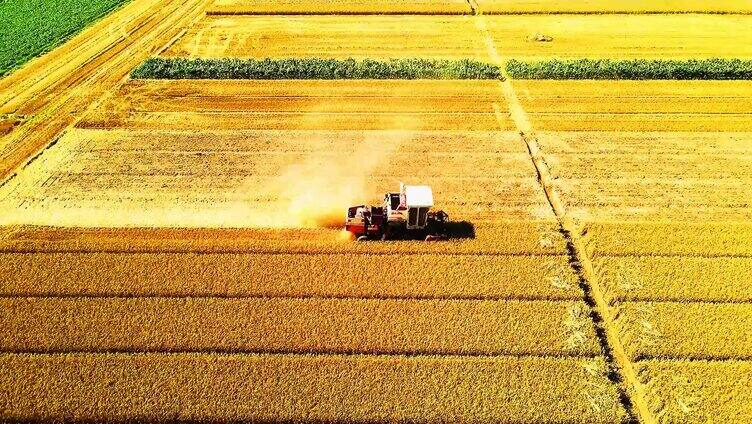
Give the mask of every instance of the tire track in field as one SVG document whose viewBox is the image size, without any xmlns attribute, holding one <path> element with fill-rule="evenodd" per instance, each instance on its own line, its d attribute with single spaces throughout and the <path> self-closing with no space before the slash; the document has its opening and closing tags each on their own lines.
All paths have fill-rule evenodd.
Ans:
<svg viewBox="0 0 752 424">
<path fill-rule="evenodd" d="M 499 65 L 504 79 L 498 85 L 509 108 L 509 112 L 526 146 L 537 172 L 540 183 L 559 223 L 561 231 L 565 238 L 572 268 L 580 278 L 580 285 L 584 293 L 586 303 L 591 307 L 590 316 L 599 332 L 598 338 L 607 360 L 612 367 L 609 377 L 619 389 L 621 401 L 632 421 L 638 420 L 646 424 L 658 423 L 647 404 L 644 385 L 640 381 L 619 337 L 619 330 L 611 312 L 591 261 L 587 255 L 584 242 L 580 239 L 577 225 L 571 217 L 567 215 L 565 206 L 553 185 L 553 180 L 544 156 L 540 149 L 530 119 L 521 104 L 504 66 L 504 61 L 498 52 L 487 26 L 486 20 L 481 11 L 473 6 L 475 24 L 483 39 L 491 62 Z M 496 114 L 500 118 L 500 108 L 495 104 Z M 472 7 L 474 0 L 468 0 Z"/>
</svg>

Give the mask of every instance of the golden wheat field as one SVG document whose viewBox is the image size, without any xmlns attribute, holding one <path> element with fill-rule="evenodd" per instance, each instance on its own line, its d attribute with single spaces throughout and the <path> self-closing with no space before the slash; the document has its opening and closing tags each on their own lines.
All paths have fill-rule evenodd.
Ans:
<svg viewBox="0 0 752 424">
<path fill-rule="evenodd" d="M 624 13 L 636 14 L 649 13 L 745 13 L 752 11 L 750 4 L 743 0 L 718 0 L 711 2 L 699 0 L 634 0 L 630 1 L 612 0 L 598 1 L 590 0 L 474 0 L 480 12 L 492 14 L 551 14 L 566 13 L 589 14 Z"/>
<path fill-rule="evenodd" d="M 752 421 L 752 296 L 748 287 L 752 261 L 752 84 L 747 80 L 515 80 L 502 69 L 509 59 L 752 59 L 752 9 L 747 2 L 455 0 L 313 1 L 199 0 L 130 2 L 0 80 L 0 382 L 0 422 L 304 422 L 743 423 Z M 501 67 L 496 79 L 380 78 L 234 79 L 224 74 L 194 79 L 140 78 L 130 73 L 147 59 L 409 59 L 474 60 Z M 348 206 L 379 202 L 402 183 L 432 186 L 435 206 L 449 213 L 448 240 L 357 241 L 342 228 Z"/>
<path fill-rule="evenodd" d="M 208 15 L 322 15 L 326 14 L 337 15 L 365 15 L 369 14 L 380 15 L 384 14 L 395 15 L 408 14 L 412 15 L 453 14 L 471 14 L 472 8 L 466 0 L 385 0 L 371 1 L 367 0 L 327 1 L 290 0 L 270 2 L 261 0 L 214 0 L 207 10 Z"/>
</svg>

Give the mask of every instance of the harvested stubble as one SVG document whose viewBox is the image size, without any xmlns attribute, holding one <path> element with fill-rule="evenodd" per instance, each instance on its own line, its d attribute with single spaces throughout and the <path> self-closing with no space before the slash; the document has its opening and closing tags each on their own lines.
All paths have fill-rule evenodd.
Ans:
<svg viewBox="0 0 752 424">
<path fill-rule="evenodd" d="M 528 114 L 534 127 L 549 131 L 611 131 L 626 132 L 637 131 L 654 132 L 658 131 L 679 132 L 745 132 L 752 131 L 752 114 L 723 114 L 703 113 L 683 114 L 601 113 L 538 113 L 534 112 Z"/>
<path fill-rule="evenodd" d="M 293 15 L 310 14 L 314 15 L 333 14 L 337 15 L 396 14 L 469 14 L 473 11 L 466 0 L 461 0 L 356 0 L 333 1 L 323 0 L 287 0 L 271 2 L 263 0 L 214 0 L 207 10 L 207 14 L 214 15 L 236 15 L 240 14 L 255 15 Z"/>
<path fill-rule="evenodd" d="M 0 298 L 0 321 L 4 330 L 0 340 L 0 352 L 200 352 L 414 354 L 595 356 L 598 352 L 598 343 L 589 317 L 578 315 L 571 321 L 569 309 L 587 309 L 583 302 L 381 299 L 259 298 L 233 299 L 205 298 L 150 298 Z"/>
<path fill-rule="evenodd" d="M 0 251 L 7 252 L 169 252 L 232 253 L 329 253 L 333 254 L 352 253 L 379 254 L 430 253 L 437 254 L 450 252 L 454 254 L 538 254 L 545 255 L 566 253 L 565 242 L 555 222 L 547 221 L 485 223 L 475 226 L 475 238 L 457 239 L 435 243 L 428 243 L 421 241 L 396 241 L 372 243 L 357 243 L 342 239 L 342 231 L 319 229 L 226 229 L 132 228 L 75 228 L 19 227 L 11 235 L 0 241 Z"/>
<path fill-rule="evenodd" d="M 752 61 L 736 59 L 672 60 L 662 60 L 658 59 L 648 60 L 642 59 L 626 60 L 604 59 L 586 59 L 566 60 L 554 59 L 543 61 L 531 62 L 521 61 L 513 59 L 507 62 L 506 69 L 510 77 L 518 79 L 591 80 L 747 80 L 752 79 Z"/>
<path fill-rule="evenodd" d="M 724 209 L 728 211 L 735 209 L 740 213 L 744 213 L 752 197 L 752 187 L 742 179 L 684 178 L 680 175 L 662 177 L 657 169 L 645 175 L 613 172 L 617 175 L 601 176 L 601 179 L 591 179 L 585 176 L 572 179 L 559 179 L 555 183 L 558 192 L 567 204 L 584 207 L 618 207 L 631 208 L 636 212 L 656 212 L 656 208 L 663 210 L 669 216 L 677 216 L 678 208 L 696 208 L 711 213 Z M 730 212 L 728 219 L 734 217 Z"/>
<path fill-rule="evenodd" d="M 659 421 L 667 423 L 748 422 L 752 421 L 752 361 L 677 361 L 651 360 L 638 363 L 639 376 L 648 387 L 648 396 L 651 407 Z"/>
<path fill-rule="evenodd" d="M 499 81 L 472 80 L 462 84 L 455 81 L 342 80 L 338 81 L 256 80 L 251 83 L 236 80 L 220 81 L 205 80 L 195 81 L 170 80 L 131 81 L 121 89 L 119 95 L 104 103 L 80 123 L 79 127 L 88 128 L 171 129 L 175 130 L 198 129 L 205 130 L 220 127 L 226 130 L 398 130 L 410 131 L 433 130 L 514 130 L 506 105 L 499 101 Z M 408 132 L 399 141 L 407 143 L 413 136 Z"/>
<path fill-rule="evenodd" d="M 752 293 L 749 289 L 749 283 L 744 276 L 752 275 L 752 258 L 724 258 L 627 256 L 629 257 L 601 257 L 594 261 L 599 280 L 605 289 L 609 299 L 618 300 L 645 301 L 649 300 L 666 301 L 752 302 Z"/>
<path fill-rule="evenodd" d="M 199 133 L 181 130 L 171 131 L 142 131 L 126 129 L 96 130 L 70 129 L 61 139 L 61 143 L 79 145 L 75 152 L 104 151 L 163 151 L 204 152 L 223 151 L 284 153 L 282 152 L 313 152 L 330 153 L 346 151 L 354 152 L 357 144 L 374 139 L 371 148 L 377 152 L 393 150 L 397 152 L 417 154 L 432 150 L 438 145 L 444 150 L 460 153 L 474 152 L 523 153 L 527 151 L 517 132 L 485 131 L 470 132 L 445 130 L 427 131 L 397 130 L 387 131 L 360 131 L 354 130 L 334 131 L 328 130 L 306 131 L 288 131 L 258 130 L 244 131 L 206 130 Z M 400 143 L 407 138 L 410 143 Z"/>
<path fill-rule="evenodd" d="M 613 255 L 620 256 L 631 255 L 704 256 L 712 257 L 730 256 L 752 257 L 752 224 L 741 222 L 642 222 L 626 223 L 607 222 L 587 225 L 585 238 L 590 256 Z"/>
<path fill-rule="evenodd" d="M 304 98 L 315 98 L 335 102 L 341 99 L 379 97 L 394 99 L 424 99 L 437 98 L 438 101 L 474 99 L 486 102 L 494 100 L 499 101 L 499 106 L 503 111 L 507 109 L 506 103 L 498 99 L 500 84 L 497 80 L 470 80 L 461 82 L 442 80 L 261 80 L 252 82 L 241 80 L 129 80 L 118 89 L 112 101 L 114 106 L 125 100 L 130 101 L 135 98 L 168 97 L 196 101 L 193 97 L 204 98 L 230 97 L 239 100 L 256 97 L 269 99 Z M 383 105 L 373 104 L 374 108 Z"/>
<path fill-rule="evenodd" d="M 249 220 L 256 219 L 255 211 L 270 210 L 289 211 L 299 198 L 289 194 L 279 194 L 252 187 L 263 187 L 279 183 L 279 177 L 226 176 L 221 174 L 192 172 L 178 175 L 168 171 L 164 175 L 110 174 L 64 174 L 56 171 L 42 177 L 50 182 L 40 190 L 41 181 L 20 181 L 7 189 L 17 189 L 0 204 L 10 210 L 16 210 L 19 204 L 24 203 L 24 216 L 4 216 L 3 220 L 28 225 L 60 225 L 65 222 L 74 225 L 82 225 L 81 213 L 99 211 L 100 215 L 91 216 L 86 222 L 89 226 L 104 225 L 114 222 L 108 218 L 112 204 L 117 203 L 120 211 L 132 211 L 136 214 L 130 218 L 125 212 L 119 216 L 119 225 L 148 225 L 187 226 L 213 223 L 226 226 L 239 226 L 245 213 Z M 534 177 L 503 176 L 503 181 L 486 179 L 431 177 L 434 194 L 444 210 L 451 211 L 453 219 L 469 221 L 477 224 L 493 222 L 502 216 L 509 220 L 542 219 L 554 219 L 544 195 Z M 369 179 L 369 189 L 351 203 L 371 200 L 376 204 L 382 194 L 394 190 L 395 181 L 408 181 L 416 175 L 393 175 Z M 175 212 L 176 216 L 163 215 L 150 218 L 143 214 L 145 210 Z M 330 225 L 341 222 L 339 209 L 335 220 L 334 211 Z M 464 191 L 462 198 L 454 195 L 471 185 L 477 188 Z M 264 223 L 257 219 L 254 224 Z M 341 205 L 342 210 L 350 205 Z"/>
<path fill-rule="evenodd" d="M 514 82 L 523 107 L 528 112 L 535 127 L 544 131 L 586 131 L 695 132 L 718 131 L 735 132 L 752 130 L 750 115 L 752 108 L 752 91 L 749 84 L 740 81 L 570 81 L 527 80 Z M 606 133 L 605 138 L 612 138 Z"/>
<path fill-rule="evenodd" d="M 418 79 L 457 80 L 471 79 L 488 80 L 503 80 L 499 66 L 468 59 L 456 60 L 442 60 L 419 58 L 412 58 L 381 60 L 368 59 L 358 60 L 353 59 L 315 58 L 291 59 L 237 59 L 225 58 L 207 59 L 161 58 L 157 57 L 148 59 L 131 73 L 131 78 L 142 79 L 239 79 L 264 80 L 299 79 L 305 80 L 390 79 L 410 80 Z"/>
<path fill-rule="evenodd" d="M 703 0 L 631 0 L 627 1 L 621 0 L 596 1 L 586 0 L 476 0 L 479 11 L 485 14 L 527 14 L 531 13 L 550 14 L 562 14 L 581 13 L 585 14 L 664 13 L 748 13 L 752 12 L 752 7 L 747 0 L 717 0 L 710 2 Z"/>
<path fill-rule="evenodd" d="M 742 154 L 715 154 L 706 152 L 697 154 L 678 154 L 668 155 L 661 153 L 622 155 L 624 154 L 582 153 L 549 155 L 547 161 L 552 174 L 565 178 L 601 178 L 670 179 L 675 178 L 693 180 L 742 180 L 752 178 L 752 158 Z"/>
<path fill-rule="evenodd" d="M 752 304 L 746 303 L 736 304 L 676 302 L 627 302 L 617 305 L 618 315 L 616 322 L 621 332 L 622 341 L 627 351 L 634 360 L 651 359 L 752 359 Z"/>
<path fill-rule="evenodd" d="M 433 114 L 419 113 L 380 113 L 365 115 L 361 113 L 277 112 L 249 112 L 245 113 L 225 112 L 199 113 L 173 113 L 165 112 L 143 113 L 136 112 L 124 114 L 100 112 L 89 116 L 77 124 L 77 128 L 93 129 L 130 128 L 137 130 L 160 129 L 204 130 L 219 127 L 230 130 L 318 130 L 322 129 L 337 130 L 397 130 L 405 128 L 405 121 L 419 130 L 442 130 L 486 131 L 490 130 L 511 131 L 516 128 L 508 114 L 477 113 L 438 112 Z"/>
<path fill-rule="evenodd" d="M 492 113 L 509 111 L 506 105 L 500 98 L 500 82 L 493 80 L 471 80 L 467 81 L 445 80 L 344 80 L 132 80 L 122 86 L 116 95 L 101 104 L 99 110 L 126 112 L 306 112 L 314 113 L 355 112 L 364 114 L 405 112 L 424 113 L 443 111 L 467 113 L 474 112 Z M 420 130 L 419 126 L 404 119 L 401 130 Z"/>
<path fill-rule="evenodd" d="M 616 133 L 548 132 L 541 131 L 537 133 L 538 143 L 547 154 L 556 153 L 576 153 L 580 152 L 597 153 L 619 153 L 624 155 L 639 154 L 656 154 L 661 153 L 666 155 L 675 154 L 698 153 L 727 154 L 752 154 L 752 133 L 678 133 L 656 132 L 620 132 Z M 724 97 L 728 95 L 718 93 L 719 87 L 707 87 L 713 90 L 714 97 Z M 690 103 L 696 103 L 697 99 L 691 98 Z M 623 101 L 628 101 L 629 97 L 621 97 Z M 694 97 L 688 94 L 687 97 Z"/>
<path fill-rule="evenodd" d="M 112 173 L 120 175 L 210 175 L 227 175 L 257 177 L 272 177 L 282 175 L 297 163 L 315 167 L 352 160 L 353 154 L 344 152 L 312 155 L 308 153 L 286 153 L 270 154 L 266 152 L 207 152 L 200 154 L 193 152 L 147 152 L 143 151 L 117 152 L 81 152 L 64 170 L 74 174 L 89 174 L 98 175 Z M 411 175 L 413 179 L 428 181 L 432 178 L 488 178 L 515 177 L 519 178 L 530 177 L 533 171 L 530 165 L 529 156 L 522 154 L 467 153 L 463 154 L 425 152 L 417 158 L 412 154 L 392 154 L 387 162 L 369 169 L 369 178 L 389 178 L 397 170 L 404 175 Z M 357 178 L 359 169 L 352 168 L 351 173 L 341 175 Z M 254 188 L 247 187 L 248 195 L 254 195 Z M 264 187 L 256 187 L 257 192 L 263 192 Z M 440 163 L 442 168 L 431 166 Z"/>
<path fill-rule="evenodd" d="M 564 359 L 533 357 L 436 357 L 300 355 L 110 354 L 37 355 L 0 354 L 0 405 L 8 418 L 103 420 L 160 420 L 164 419 L 242 421 L 410 421 L 455 422 L 459 421 L 526 422 L 616 422 L 625 417 L 615 389 L 607 379 L 598 359 Z M 594 368 L 603 372 L 589 373 Z"/>
<path fill-rule="evenodd" d="M 207 16 L 191 27 L 185 35 L 161 55 L 165 57 L 206 58 L 345 58 L 349 57 L 378 59 L 424 57 L 451 59 L 465 59 L 488 60 L 488 53 L 472 16 L 420 16 L 412 15 L 390 16 Z"/>
<path fill-rule="evenodd" d="M 404 255 L 333 254 L 329 255 L 156 253 L 152 254 L 82 253 L 0 253 L 0 275 L 6 276 L 0 292 L 4 296 L 135 296 L 306 297 L 518 299 L 579 299 L 582 295 L 565 256 L 494 256 L 442 254 Z"/>
<path fill-rule="evenodd" d="M 702 14 L 670 15 L 559 15 L 488 16 L 484 17 L 489 32 L 501 56 L 506 58 L 547 60 L 552 58 L 571 59 L 589 58 L 596 59 L 686 59 L 731 58 L 752 59 L 752 16 L 744 15 L 727 16 Z M 530 37 L 537 33 L 550 37 L 552 42 L 540 42 L 530 41 Z"/>
</svg>

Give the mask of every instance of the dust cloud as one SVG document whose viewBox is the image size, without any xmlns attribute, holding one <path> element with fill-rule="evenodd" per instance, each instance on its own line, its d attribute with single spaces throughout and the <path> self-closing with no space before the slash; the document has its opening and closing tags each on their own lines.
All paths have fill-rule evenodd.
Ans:
<svg viewBox="0 0 752 424">
<path fill-rule="evenodd" d="M 21 224 L 90 227 L 155 227 L 292 229 L 343 228 L 346 210 L 351 205 L 380 202 L 384 188 L 375 186 L 374 175 L 383 175 L 391 169 L 390 162 L 401 146 L 413 140 L 421 120 L 405 115 L 386 118 L 382 116 L 377 118 L 380 130 L 358 130 L 359 120 L 353 120 L 352 139 L 337 149 L 328 148 L 320 150 L 312 149 L 329 132 L 311 131 L 311 138 L 304 141 L 312 144 L 301 151 L 290 152 L 294 158 L 291 162 L 281 164 L 278 175 L 260 180 L 255 176 L 246 183 L 231 189 L 239 195 L 234 200 L 217 202 L 200 192 L 185 188 L 185 197 L 175 200 L 159 190 L 149 193 L 142 199 L 126 202 L 116 202 L 112 195 L 105 195 L 81 204 L 74 199 L 67 201 L 53 199 L 39 204 L 32 203 L 19 207 L 15 196 L 4 196 L 0 189 L 0 224 Z M 268 161 L 279 160 L 279 155 L 270 154 Z M 38 185 L 31 183 L 29 190 L 39 190 Z M 395 175 L 394 189 L 400 180 Z M 317 128 L 316 121 L 309 128 Z M 39 169 L 42 174 L 49 169 Z"/>
<path fill-rule="evenodd" d="M 274 179 L 263 191 L 263 195 L 280 199 L 276 207 L 281 208 L 273 220 L 264 219 L 261 223 L 264 227 L 320 228 L 341 228 L 344 223 L 345 211 L 351 206 L 380 200 L 381 193 L 377 193 L 371 181 L 372 176 L 380 169 L 387 169 L 390 160 L 403 142 L 410 141 L 413 137 L 412 132 L 401 131 L 397 132 L 370 133 L 360 140 L 353 140 L 353 146 L 343 152 L 313 152 L 303 162 L 288 165 L 278 178 Z"/>
</svg>

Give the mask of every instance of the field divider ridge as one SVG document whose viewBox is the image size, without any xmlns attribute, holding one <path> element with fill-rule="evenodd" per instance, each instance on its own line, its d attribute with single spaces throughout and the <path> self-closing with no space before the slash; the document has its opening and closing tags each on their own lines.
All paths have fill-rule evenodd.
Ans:
<svg viewBox="0 0 752 424">
<path fill-rule="evenodd" d="M 492 63 L 500 64 L 504 79 L 498 83 L 504 98 L 508 104 L 511 117 L 520 133 L 521 139 L 527 146 L 541 185 L 560 225 L 562 233 L 567 241 L 567 249 L 571 258 L 571 266 L 580 279 L 586 302 L 591 308 L 590 316 L 596 326 L 597 334 L 603 353 L 611 367 L 609 378 L 618 388 L 622 404 L 631 416 L 630 420 L 638 420 L 645 424 L 658 424 L 647 402 L 646 389 L 641 381 L 620 340 L 620 333 L 609 307 L 583 243 L 578 236 L 579 232 L 573 219 L 567 215 L 565 206 L 554 187 L 553 180 L 547 164 L 538 144 L 531 122 L 521 103 L 499 53 L 488 29 L 485 17 L 480 13 L 473 18 L 486 46 Z M 497 118 L 501 114 L 495 105 Z"/>
</svg>

